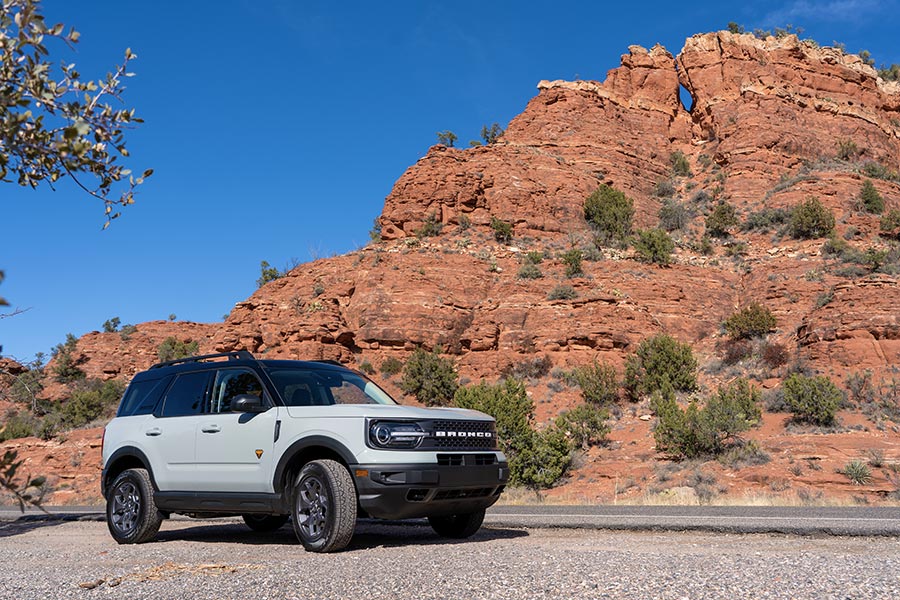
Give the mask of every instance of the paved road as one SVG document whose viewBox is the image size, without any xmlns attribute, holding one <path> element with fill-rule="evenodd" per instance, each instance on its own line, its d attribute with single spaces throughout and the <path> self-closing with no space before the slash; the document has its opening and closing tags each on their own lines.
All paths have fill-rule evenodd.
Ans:
<svg viewBox="0 0 900 600">
<path fill-rule="evenodd" d="M 535 506 L 494 506 L 489 511 L 485 524 L 502 527 L 543 528 L 547 527 L 647 531 L 700 531 L 742 533 L 779 533 L 799 535 L 900 536 L 900 507 L 751 507 L 719 506 L 569 506 L 539 505 Z M 62 520 L 103 520 L 102 507 L 48 507 L 49 511 Z M 23 517 L 17 508 L 0 508 L 0 520 L 14 520 Z M 40 512 L 30 509 L 24 519 L 44 518 Z"/>
<path fill-rule="evenodd" d="M 900 507 L 750 507 L 728 506 L 544 506 L 496 506 L 490 509 L 486 522 L 493 525 L 520 527 L 554 527 L 649 531 L 701 531 L 743 533 L 778 533 L 806 535 L 900 536 Z"/>
<path fill-rule="evenodd" d="M 657 599 L 662 600 L 789 600 L 897 600 L 900 596 L 900 537 L 797 536 L 695 532 L 643 532 L 552 528 L 529 529 L 490 525 L 463 542 L 443 540 L 423 525 L 361 522 L 347 551 L 323 556 L 304 552 L 289 526 L 270 534 L 257 534 L 235 520 L 198 521 L 168 520 L 153 543 L 121 546 L 114 543 L 103 522 L 95 521 L 23 520 L 0 522 L 0 600 L 188 599 L 245 600 L 405 600 L 488 599 L 543 600 Z"/>
</svg>

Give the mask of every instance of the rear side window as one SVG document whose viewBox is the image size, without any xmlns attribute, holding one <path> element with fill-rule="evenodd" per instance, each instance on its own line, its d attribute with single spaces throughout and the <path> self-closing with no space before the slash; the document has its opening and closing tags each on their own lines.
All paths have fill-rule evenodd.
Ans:
<svg viewBox="0 0 900 600">
<path fill-rule="evenodd" d="M 161 415 L 163 417 L 188 416 L 202 414 L 210 372 L 202 372 L 182 374 L 177 377 L 166 395 Z"/>
<path fill-rule="evenodd" d="M 117 413 L 119 417 L 148 414 L 152 413 L 162 394 L 165 389 L 165 385 L 169 378 L 160 378 L 162 379 L 149 380 L 134 382 L 129 386 L 125 393 Z"/>
</svg>

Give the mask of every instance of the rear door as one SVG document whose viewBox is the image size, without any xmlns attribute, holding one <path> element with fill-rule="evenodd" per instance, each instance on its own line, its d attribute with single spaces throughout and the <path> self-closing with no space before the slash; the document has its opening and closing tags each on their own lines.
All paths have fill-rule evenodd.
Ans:
<svg viewBox="0 0 900 600">
<path fill-rule="evenodd" d="M 149 455 L 157 485 L 161 491 L 187 491 L 193 489 L 196 476 L 195 433 L 203 416 L 203 410 L 206 403 L 208 386 L 211 376 L 210 371 L 179 374 L 167 391 L 162 403 L 153 417 L 145 420 L 143 424 L 144 445 Z"/>
<path fill-rule="evenodd" d="M 277 412 L 258 376 L 251 368 L 218 368 L 207 403 L 207 412 L 199 422 L 196 432 L 196 468 L 194 489 L 198 491 L 255 493 L 272 491 L 273 450 Z M 234 398 L 241 394 L 258 395 L 269 408 L 263 413 L 246 413 L 232 412 L 231 408 Z"/>
</svg>

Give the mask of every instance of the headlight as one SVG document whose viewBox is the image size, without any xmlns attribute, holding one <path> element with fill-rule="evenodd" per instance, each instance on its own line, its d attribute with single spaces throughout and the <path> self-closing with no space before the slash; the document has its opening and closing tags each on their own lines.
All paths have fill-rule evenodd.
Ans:
<svg viewBox="0 0 900 600">
<path fill-rule="evenodd" d="M 405 422 L 376 421 L 370 425 L 369 434 L 370 441 L 375 448 L 408 449 L 417 447 L 426 434 L 418 424 Z"/>
</svg>

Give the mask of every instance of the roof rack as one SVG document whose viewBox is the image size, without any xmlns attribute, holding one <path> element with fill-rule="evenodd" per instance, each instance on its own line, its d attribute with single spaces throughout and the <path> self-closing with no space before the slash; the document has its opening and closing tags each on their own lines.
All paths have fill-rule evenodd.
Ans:
<svg viewBox="0 0 900 600">
<path fill-rule="evenodd" d="M 255 357 L 248 351 L 243 350 L 241 351 L 192 356 L 154 364 L 150 369 L 161 368 L 183 363 L 198 362 L 211 359 L 227 357 L 230 360 L 255 360 Z"/>
<path fill-rule="evenodd" d="M 316 360 L 308 361 L 314 363 L 325 364 L 344 367 L 345 365 L 337 360 L 329 359 L 322 359 L 320 360 Z"/>
</svg>

